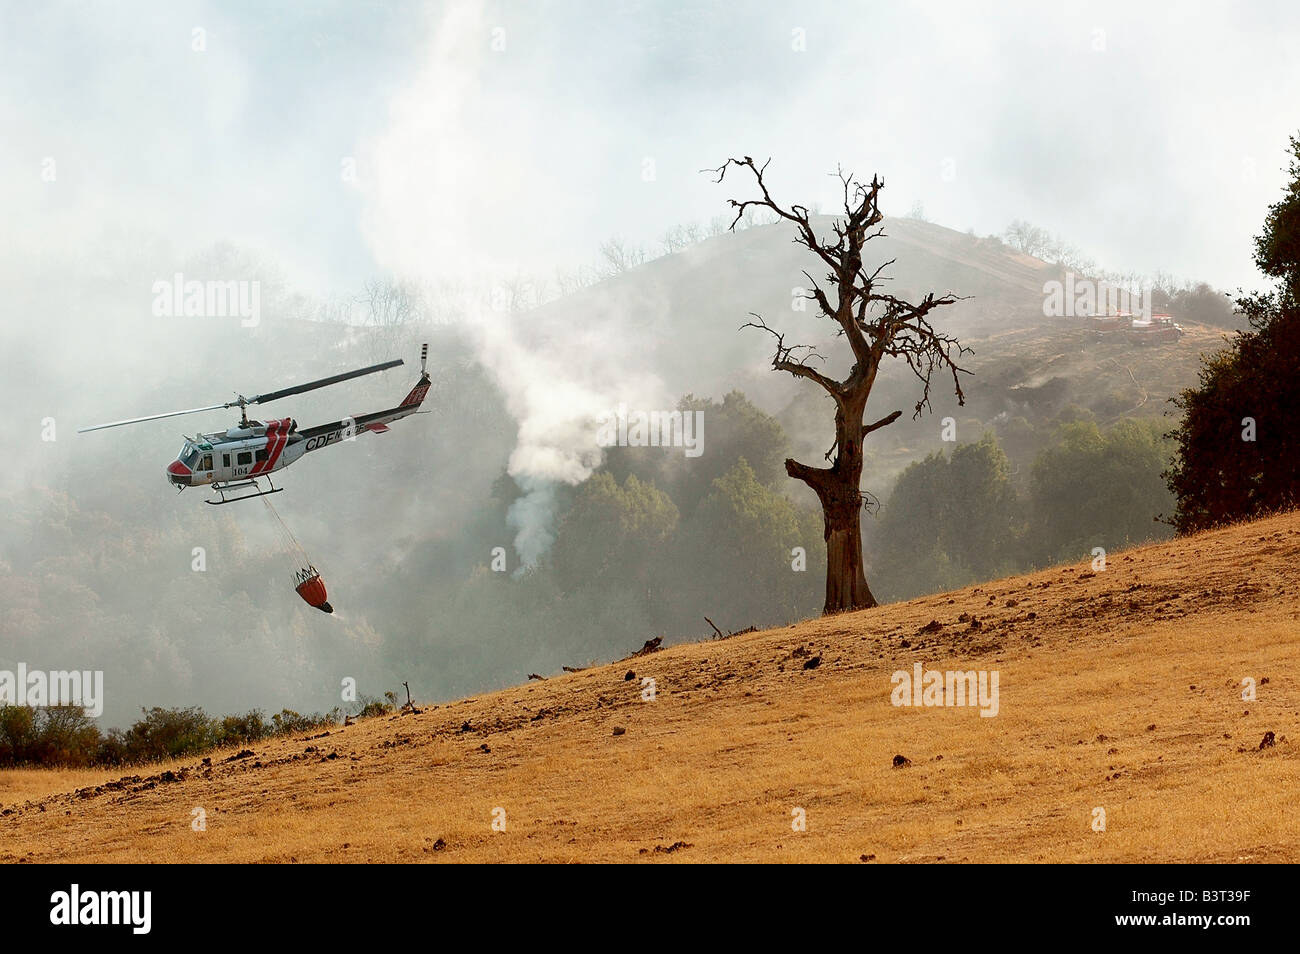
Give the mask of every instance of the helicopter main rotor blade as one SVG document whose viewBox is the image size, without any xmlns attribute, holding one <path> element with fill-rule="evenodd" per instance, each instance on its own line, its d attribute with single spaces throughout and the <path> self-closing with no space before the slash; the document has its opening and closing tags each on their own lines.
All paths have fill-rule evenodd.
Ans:
<svg viewBox="0 0 1300 954">
<path fill-rule="evenodd" d="M 281 398 L 302 393 L 365 375 L 389 369 L 404 364 L 403 359 L 396 359 L 365 368 L 336 375 L 311 382 L 260 395 L 247 399 L 248 404 L 264 403 Z"/>
<path fill-rule="evenodd" d="M 218 404 L 206 407 L 169 412 L 119 421 L 86 427 L 78 428 L 77 432 L 82 433 L 107 428 L 171 417 L 207 411 L 218 410 L 229 408 L 229 404 Z"/>
<path fill-rule="evenodd" d="M 235 401 L 198 408 L 169 412 L 113 422 L 78 429 L 78 433 L 177 416 L 215 410 L 220 410 L 267 402 L 280 398 L 302 393 L 369 374 L 389 369 L 404 364 L 403 359 L 395 359 L 387 362 L 321 379 L 315 381 L 260 395 L 247 399 L 241 398 Z"/>
</svg>

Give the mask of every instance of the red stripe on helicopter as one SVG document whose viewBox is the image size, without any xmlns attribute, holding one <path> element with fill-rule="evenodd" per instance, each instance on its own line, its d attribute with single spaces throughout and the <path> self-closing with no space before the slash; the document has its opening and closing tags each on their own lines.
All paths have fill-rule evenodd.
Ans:
<svg viewBox="0 0 1300 954">
<path fill-rule="evenodd" d="M 267 459 L 257 464 L 250 473 L 250 477 L 270 472 L 275 468 L 278 459 L 287 443 L 290 419 L 267 421 Z"/>
</svg>

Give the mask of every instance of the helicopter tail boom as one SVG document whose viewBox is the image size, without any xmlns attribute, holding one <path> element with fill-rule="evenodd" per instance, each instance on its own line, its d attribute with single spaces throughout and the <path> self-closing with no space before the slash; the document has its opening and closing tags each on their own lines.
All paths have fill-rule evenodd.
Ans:
<svg viewBox="0 0 1300 954">
<path fill-rule="evenodd" d="M 306 428 L 299 431 L 303 442 L 302 454 L 351 439 L 367 432 L 382 433 L 388 431 L 388 424 L 417 412 L 423 403 L 430 386 L 430 376 L 424 372 L 415 386 L 398 406 L 377 412 L 345 418 L 331 423 Z"/>
</svg>

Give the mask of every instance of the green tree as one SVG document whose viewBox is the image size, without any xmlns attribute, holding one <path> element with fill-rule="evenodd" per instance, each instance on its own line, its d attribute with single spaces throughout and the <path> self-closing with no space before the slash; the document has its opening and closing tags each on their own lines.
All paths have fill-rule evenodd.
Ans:
<svg viewBox="0 0 1300 954">
<path fill-rule="evenodd" d="M 631 473 L 664 489 L 684 514 L 690 514 L 712 488 L 713 481 L 722 476 L 742 457 L 749 462 L 760 482 L 772 485 L 785 478 L 783 461 L 788 451 L 787 435 L 778 421 L 754 405 L 741 391 L 732 390 L 719 401 L 687 394 L 678 402 L 677 409 L 684 414 L 699 412 L 703 431 L 694 435 L 701 440 L 699 456 L 687 457 L 681 449 L 658 447 L 613 448 L 607 451 L 605 468 L 621 484 Z"/>
<path fill-rule="evenodd" d="M 1255 262 L 1260 271 L 1276 280 L 1276 288 L 1238 298 L 1238 311 L 1247 318 L 1248 328 L 1234 335 L 1228 348 L 1203 359 L 1197 387 L 1186 389 L 1172 402 L 1184 413 L 1173 434 L 1178 454 L 1164 476 L 1177 503 L 1170 522 L 1181 534 L 1291 508 L 1300 503 L 1300 435 L 1294 425 L 1295 408 L 1300 407 L 1300 139 L 1291 137 L 1290 177 L 1282 199 L 1269 208 L 1261 235 L 1255 239 Z"/>
<path fill-rule="evenodd" d="M 889 497 L 883 506 L 873 535 L 875 540 L 872 570 L 884 601 L 904 600 L 926 593 L 956 588 L 974 579 L 969 569 L 955 566 L 943 547 L 944 524 L 951 516 L 947 483 L 948 461 L 941 451 L 908 465 L 899 476 Z"/>
<path fill-rule="evenodd" d="M 1286 299 L 1293 305 L 1300 300 L 1300 138 L 1293 135 L 1290 139 L 1290 161 L 1288 172 L 1291 178 L 1284 190 L 1283 198 L 1269 207 L 1262 233 L 1255 238 L 1255 262 L 1260 271 L 1278 281 L 1280 288 L 1279 297 Z"/>
<path fill-rule="evenodd" d="M 816 612 L 820 577 L 825 567 L 819 564 L 821 521 L 815 515 L 801 514 L 790 500 L 759 480 L 753 468 L 743 457 L 715 481 L 690 522 L 673 565 L 676 592 L 686 593 L 687 622 L 698 626 L 704 614 L 733 629 L 752 624 L 770 624 Z M 795 555 L 797 546 L 803 550 L 803 561 Z"/>
<path fill-rule="evenodd" d="M 26 764 L 53 766 L 83 766 L 93 764 L 97 757 L 101 741 L 99 730 L 80 706 L 33 707 L 13 705 L 0 706 L 0 765 L 11 766 Z"/>
<path fill-rule="evenodd" d="M 0 709 L 0 765 L 9 766 L 20 764 L 32 759 L 32 754 L 37 736 L 36 709 L 23 705 L 2 705 Z"/>
<path fill-rule="evenodd" d="M 879 519 L 876 563 L 872 568 L 880 580 L 883 594 L 894 600 L 952 588 L 1013 571 L 1017 567 L 1023 508 L 1011 483 L 1009 462 L 992 434 L 985 434 L 979 441 L 960 445 L 947 457 L 939 451 L 909 465 L 899 477 Z"/>
<path fill-rule="evenodd" d="M 641 582 L 650 585 L 657 554 L 673 536 L 679 517 L 677 507 L 668 495 L 633 475 L 627 475 L 621 488 L 610 473 L 600 472 L 582 485 L 572 506 L 561 522 L 548 560 L 560 589 L 570 593 L 614 575 L 622 583 Z"/>
<path fill-rule="evenodd" d="M 199 707 L 166 709 L 154 707 L 143 711 L 144 715 L 121 736 L 129 760 L 133 762 L 155 761 L 183 756 L 208 749 L 214 745 L 214 724 Z"/>
<path fill-rule="evenodd" d="M 1021 521 L 1021 507 L 1011 480 L 1011 468 L 1007 457 L 992 434 L 985 434 L 979 441 L 954 447 L 948 463 L 949 515 L 943 538 L 946 550 L 956 563 L 970 568 L 977 578 L 990 578 L 1013 568 Z"/>
<path fill-rule="evenodd" d="M 1169 534 L 1156 518 L 1168 512 L 1173 501 L 1161 480 L 1161 471 L 1168 462 L 1170 447 L 1156 422 L 1123 420 L 1103 433 L 1093 421 L 1075 421 L 1059 426 L 1055 440 L 1037 456 L 1030 475 L 1031 523 L 1028 540 L 1033 558 L 1040 563 L 1077 559 L 1099 546 L 1111 551 Z"/>
</svg>

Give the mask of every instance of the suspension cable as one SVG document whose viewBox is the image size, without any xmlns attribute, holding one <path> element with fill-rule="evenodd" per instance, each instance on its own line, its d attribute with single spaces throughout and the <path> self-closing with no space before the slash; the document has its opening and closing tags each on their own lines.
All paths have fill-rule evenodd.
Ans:
<svg viewBox="0 0 1300 954">
<path fill-rule="evenodd" d="M 263 502 L 269 512 L 274 518 L 280 529 L 282 541 L 292 548 L 301 559 L 302 568 L 305 569 L 311 566 L 308 556 L 305 550 L 297 540 L 285 522 L 267 498 L 263 496 Z"/>
</svg>

